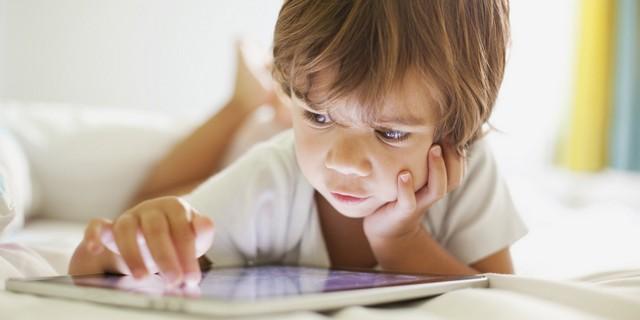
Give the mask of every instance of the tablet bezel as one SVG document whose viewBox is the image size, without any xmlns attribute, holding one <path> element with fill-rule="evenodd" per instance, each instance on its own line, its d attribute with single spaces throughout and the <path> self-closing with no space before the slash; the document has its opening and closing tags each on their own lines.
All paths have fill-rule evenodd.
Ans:
<svg viewBox="0 0 640 320">
<path fill-rule="evenodd" d="M 65 276 L 23 279 L 9 279 L 6 284 L 7 291 L 35 294 L 42 296 L 72 299 L 110 305 L 163 311 L 182 312 L 201 315 L 236 316 L 299 311 L 325 311 L 353 305 L 374 305 L 428 297 L 463 288 L 488 288 L 488 278 L 484 275 L 460 276 L 448 276 L 399 273 L 367 269 L 349 268 L 322 268 L 303 266 L 286 266 L 327 270 L 408 275 L 438 277 L 434 279 L 396 285 L 385 285 L 376 287 L 304 294 L 256 300 L 228 300 L 203 297 L 198 299 L 186 297 L 166 295 L 154 295 L 102 287 L 72 285 L 68 283 L 51 281 L 54 279 L 80 277 L 101 277 L 105 275 Z"/>
</svg>

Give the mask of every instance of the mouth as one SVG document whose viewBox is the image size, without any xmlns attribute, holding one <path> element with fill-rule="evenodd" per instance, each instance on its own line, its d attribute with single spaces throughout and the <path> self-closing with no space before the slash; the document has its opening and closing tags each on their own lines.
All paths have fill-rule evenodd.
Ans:
<svg viewBox="0 0 640 320">
<path fill-rule="evenodd" d="M 333 192 L 331 192 L 331 195 L 336 199 L 343 203 L 350 204 L 357 204 L 362 202 L 366 200 L 371 197 L 360 197 L 341 193 Z"/>
</svg>

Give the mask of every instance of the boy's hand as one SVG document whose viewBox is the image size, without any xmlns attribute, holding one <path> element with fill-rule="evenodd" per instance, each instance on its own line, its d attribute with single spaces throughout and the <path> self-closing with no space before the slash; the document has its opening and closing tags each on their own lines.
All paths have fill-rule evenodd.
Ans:
<svg viewBox="0 0 640 320">
<path fill-rule="evenodd" d="M 427 183 L 416 192 L 414 188 L 414 179 L 409 171 L 401 171 L 397 179 L 398 196 L 397 200 L 386 204 L 373 213 L 365 218 L 363 224 L 365 233 L 369 239 L 383 240 L 399 238 L 413 234 L 421 229 L 423 216 L 429 207 L 459 186 L 463 178 L 465 165 L 464 156 L 460 156 L 453 148 L 448 146 L 443 149 L 440 145 L 433 145 L 429 151 L 427 160 L 428 172 Z"/>
<path fill-rule="evenodd" d="M 213 242 L 213 222 L 208 218 L 201 215 L 178 197 L 163 197 L 143 202 L 119 216 L 114 222 L 104 219 L 94 219 L 87 227 L 83 241 L 76 250 L 70 266 L 70 273 L 75 273 L 115 271 L 132 275 L 137 278 L 159 271 L 171 285 L 177 285 L 182 283 L 197 284 L 201 276 L 197 259 L 204 254 Z M 87 261 L 91 254 L 95 260 L 103 260 L 96 265 Z"/>
</svg>

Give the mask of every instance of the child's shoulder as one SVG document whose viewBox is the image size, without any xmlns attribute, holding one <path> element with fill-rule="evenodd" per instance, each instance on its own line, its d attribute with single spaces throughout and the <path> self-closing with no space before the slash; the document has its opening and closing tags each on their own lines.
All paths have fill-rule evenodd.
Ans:
<svg viewBox="0 0 640 320">
<path fill-rule="evenodd" d="M 486 171 L 487 169 L 491 169 L 495 170 L 496 164 L 492 149 L 486 137 L 484 137 L 475 141 L 469 148 L 466 155 L 466 174 L 473 176 L 477 175 L 478 171 Z"/>
<path fill-rule="evenodd" d="M 294 149 L 294 138 L 293 129 L 288 129 L 275 135 L 264 143 L 269 147 L 273 148 L 276 152 L 288 154 L 295 154 Z"/>
<path fill-rule="evenodd" d="M 246 199 L 259 199 L 272 198 L 272 194 L 285 195 L 293 195 L 301 183 L 301 174 L 296 161 L 292 133 L 288 130 L 255 145 L 227 167 L 210 178 L 190 194 L 189 199 L 195 203 L 203 203 L 203 207 L 207 206 L 211 207 L 210 203 L 216 202 L 218 206 L 231 198 L 240 197 Z M 284 197 L 277 197 L 282 201 L 292 201 Z"/>
<path fill-rule="evenodd" d="M 294 137 L 292 129 L 289 129 L 279 133 L 265 141 L 259 143 L 254 146 L 247 152 L 247 156 L 254 158 L 254 160 L 261 162 L 271 162 L 275 165 L 285 166 L 288 170 L 293 170 L 297 169 L 297 164 L 294 145 Z"/>
<path fill-rule="evenodd" d="M 275 135 L 266 141 L 256 144 L 230 166 L 231 171 L 237 171 L 252 172 L 254 175 L 261 176 L 267 175 L 277 179 L 279 181 L 283 179 L 291 183 L 295 182 L 301 173 L 297 163 L 295 152 L 293 131 L 289 129 Z M 233 167 L 242 167 L 241 170 L 234 170 Z"/>
<path fill-rule="evenodd" d="M 496 188 L 503 183 L 494 155 L 491 145 L 486 137 L 477 140 L 470 146 L 466 153 L 464 173 L 462 182 L 459 187 L 452 192 L 450 197 L 459 201 L 463 199 L 473 198 L 478 194 L 483 194 Z"/>
</svg>

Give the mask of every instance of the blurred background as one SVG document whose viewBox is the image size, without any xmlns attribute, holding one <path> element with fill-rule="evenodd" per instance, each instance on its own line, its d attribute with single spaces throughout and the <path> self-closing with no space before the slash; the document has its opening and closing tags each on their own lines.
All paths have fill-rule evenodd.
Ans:
<svg viewBox="0 0 640 320">
<path fill-rule="evenodd" d="M 537 274 L 550 260 L 561 259 L 571 251 L 581 263 L 555 269 L 555 275 L 575 274 L 576 268 L 598 265 L 605 267 L 623 267 L 640 261 L 636 250 L 630 257 L 629 248 L 637 245 L 640 222 L 640 158 L 633 153 L 639 151 L 640 132 L 633 128 L 640 127 L 640 115 L 638 99 L 632 97 L 637 86 L 637 30 L 638 4 L 636 0 L 511 0 L 512 43 L 504 82 L 491 122 L 499 131 L 490 135 L 500 169 L 510 186 L 517 205 L 531 229 L 531 233 L 516 246 L 514 253 L 524 273 Z M 231 93 L 234 74 L 234 40 L 240 38 L 268 52 L 281 0 L 210 1 L 206 0 L 159 1 L 143 0 L 0 0 L 0 99 L 30 102 L 57 102 L 113 108 L 131 108 L 160 111 L 203 120 L 222 106 Z"/>
<path fill-rule="evenodd" d="M 0 0 L 0 98 L 28 101 L 60 102 L 102 106 L 159 109 L 174 113 L 202 116 L 209 115 L 224 103 L 231 90 L 234 68 L 233 41 L 242 38 L 268 51 L 281 0 L 208 1 L 204 0 L 169 1 L 129 0 L 102 1 L 98 0 Z M 571 105 L 575 48 L 578 37 L 577 16 L 579 4 L 576 0 L 552 1 L 529 1 L 517 0 L 511 2 L 513 40 L 507 72 L 493 120 L 494 125 L 508 136 L 507 140 L 526 147 L 512 151 L 514 159 L 537 165 L 546 162 L 559 124 Z"/>
</svg>

